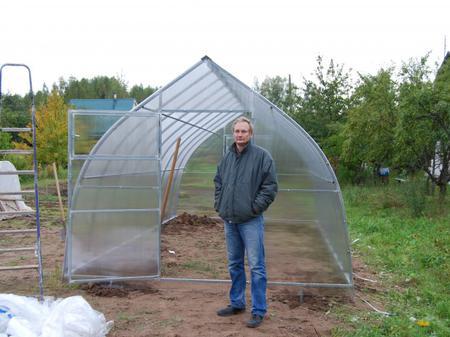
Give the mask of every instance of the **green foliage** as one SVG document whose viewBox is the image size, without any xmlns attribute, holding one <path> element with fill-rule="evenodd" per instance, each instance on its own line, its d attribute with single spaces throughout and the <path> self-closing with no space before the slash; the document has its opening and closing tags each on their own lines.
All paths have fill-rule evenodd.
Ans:
<svg viewBox="0 0 450 337">
<path fill-rule="evenodd" d="M 397 154 L 396 159 L 397 165 L 405 168 L 412 172 L 423 170 L 429 175 L 430 179 L 440 187 L 441 196 L 445 195 L 446 187 L 449 180 L 450 144 L 450 63 L 447 58 L 439 70 L 434 85 L 429 78 L 431 72 L 427 64 L 427 56 L 417 60 L 412 60 L 408 63 L 403 65 L 400 75 L 402 79 L 399 91 L 399 103 L 400 121 L 396 129 L 396 142 Z M 434 175 L 430 163 L 435 157 L 442 166 L 439 175 Z"/>
<path fill-rule="evenodd" d="M 126 85 L 122 79 L 114 77 L 98 76 L 91 79 L 82 78 L 80 81 L 73 77 L 69 78 L 68 82 L 61 78 L 57 87 L 55 88 L 59 91 L 60 95 L 64 97 L 65 102 L 69 102 L 73 98 L 98 98 L 102 99 L 109 98 L 113 98 L 115 93 L 119 99 L 129 97 Z"/>
<path fill-rule="evenodd" d="M 255 89 L 262 95 L 274 104 L 285 112 L 290 114 L 294 110 L 299 97 L 297 93 L 298 89 L 295 85 L 290 84 L 289 80 L 286 78 L 278 76 L 273 77 L 269 77 L 265 78 L 261 85 L 255 82 Z"/>
<path fill-rule="evenodd" d="M 141 84 L 139 85 L 135 85 L 130 89 L 129 94 L 130 97 L 135 99 L 139 103 L 154 93 L 157 89 L 156 87 L 147 86 L 145 87 Z"/>
<path fill-rule="evenodd" d="M 350 79 L 350 74 L 344 70 L 343 65 L 335 64 L 333 60 L 331 59 L 326 69 L 323 63 L 323 58 L 319 56 L 317 59 L 317 66 L 314 75 L 316 79 L 312 80 L 304 79 L 302 90 L 303 95 L 299 100 L 299 108 L 294 117 L 317 142 L 323 146 L 326 140 L 331 136 L 336 134 L 336 130 L 341 130 L 337 123 L 344 123 L 347 117 L 347 111 L 352 104 L 351 99 L 351 94 L 353 86 Z M 325 153 L 332 152 L 325 149 Z"/>
<path fill-rule="evenodd" d="M 25 127 L 30 122 L 31 118 L 31 114 L 30 110 L 31 102 L 28 95 L 24 97 L 17 95 L 2 94 L 2 98 L 0 116 L 0 125 L 3 127 Z M 16 133 L 12 135 L 12 140 L 17 141 L 19 138 Z"/>
<path fill-rule="evenodd" d="M 390 166 L 394 152 L 393 144 L 394 138 L 393 130 L 396 124 L 395 84 L 392 78 L 392 69 L 387 70 L 381 70 L 376 76 L 361 76 L 361 83 L 356 89 L 353 96 L 354 106 L 349 110 L 347 123 L 343 129 L 343 138 L 345 139 L 343 143 L 342 159 L 349 167 L 362 168 L 364 164 L 369 165 L 375 172 L 382 166 Z"/>
<path fill-rule="evenodd" d="M 54 162 L 59 166 L 67 166 L 67 114 L 68 108 L 63 99 L 55 89 L 48 98 L 48 102 L 36 111 L 36 141 L 38 161 L 40 165 L 49 165 Z M 32 141 L 32 135 L 29 133 L 20 133 L 20 137 L 25 141 L 20 143 L 15 143 L 16 148 L 26 149 L 31 147 Z"/>
</svg>

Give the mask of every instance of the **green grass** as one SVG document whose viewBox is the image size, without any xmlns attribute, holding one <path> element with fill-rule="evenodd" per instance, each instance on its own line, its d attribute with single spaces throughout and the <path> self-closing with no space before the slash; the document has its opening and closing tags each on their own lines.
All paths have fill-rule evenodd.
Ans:
<svg viewBox="0 0 450 337">
<path fill-rule="evenodd" d="M 443 207 L 437 206 L 437 199 L 431 196 L 421 195 L 411 196 L 411 187 L 394 185 L 374 187 L 346 187 L 344 191 L 350 235 L 353 240 L 358 239 L 353 245 L 354 254 L 359 256 L 372 268 L 377 271 L 385 292 L 378 294 L 376 298 L 392 316 L 386 317 L 372 313 L 356 316 L 354 312 L 343 310 L 339 314 L 348 323 L 349 329 L 339 328 L 334 332 L 334 336 L 357 336 L 361 337 L 392 336 L 406 337 L 413 336 L 450 336 L 450 227 L 449 202 Z M 427 327 L 419 327 L 417 320 L 425 320 L 431 324 Z"/>
</svg>

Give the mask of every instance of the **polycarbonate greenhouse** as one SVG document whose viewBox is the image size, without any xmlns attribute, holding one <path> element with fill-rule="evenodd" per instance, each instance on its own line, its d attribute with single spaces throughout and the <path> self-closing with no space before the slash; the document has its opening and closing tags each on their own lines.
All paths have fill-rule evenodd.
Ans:
<svg viewBox="0 0 450 337">
<path fill-rule="evenodd" d="M 340 188 L 329 162 L 313 139 L 285 113 L 205 56 L 202 60 L 128 112 L 71 110 L 69 114 L 69 216 L 64 273 L 70 282 L 145 279 L 157 278 L 170 280 L 227 282 L 226 261 L 209 261 L 208 268 L 199 268 L 193 263 L 176 275 L 165 275 L 161 261 L 161 229 L 167 221 L 184 211 L 194 214 L 216 216 L 213 209 L 214 177 L 217 163 L 232 142 L 231 122 L 243 114 L 254 122 L 255 130 L 253 142 L 269 150 L 275 160 L 279 184 L 279 190 L 276 200 L 265 214 L 266 224 L 266 253 L 269 284 L 295 285 L 317 287 L 352 287 L 352 271 L 346 220 Z M 207 243 L 202 242 L 191 245 L 201 259 L 209 256 Z M 188 238 L 194 240 L 201 238 L 201 232 L 197 231 Z M 101 128 L 106 122 L 112 127 Z"/>
</svg>

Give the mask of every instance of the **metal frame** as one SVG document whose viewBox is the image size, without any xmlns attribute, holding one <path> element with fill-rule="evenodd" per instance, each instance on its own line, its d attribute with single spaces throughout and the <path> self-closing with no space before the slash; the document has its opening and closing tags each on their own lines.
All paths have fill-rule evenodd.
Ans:
<svg viewBox="0 0 450 337">
<path fill-rule="evenodd" d="M 337 203 L 343 218 L 343 234 L 349 246 L 348 230 L 341 190 L 334 173 L 328 160 L 318 145 L 306 132 L 303 128 L 284 112 L 208 58 L 204 58 L 168 84 L 157 91 L 134 108 L 130 113 L 137 113 L 142 115 L 151 112 L 159 116 L 159 158 L 160 176 L 159 205 L 161 201 L 161 192 L 165 174 L 168 170 L 173 145 L 178 137 L 189 130 L 189 134 L 183 138 L 176 170 L 178 176 L 183 173 L 185 166 L 195 151 L 205 140 L 213 135 L 219 136 L 217 131 L 223 128 L 240 115 L 249 113 L 253 120 L 255 117 L 255 105 L 257 101 L 269 107 L 271 111 L 281 117 L 289 126 L 289 132 L 299 133 L 309 144 L 311 153 L 317 153 L 325 168 L 331 180 L 317 173 L 312 174 L 318 179 L 334 184 L 334 189 L 283 188 L 279 190 L 286 192 L 315 193 L 337 193 Z M 346 284 L 315 283 L 293 282 L 269 282 L 269 284 L 308 287 L 341 288 L 353 288 L 352 278 L 345 274 Z M 201 67 L 206 67 L 207 71 L 202 73 L 180 91 L 172 92 L 168 99 L 164 101 L 164 93 L 174 85 L 196 70 L 202 71 Z M 329 249 L 337 264 L 343 272 L 343 264 L 328 237 L 325 229 L 318 224 Z M 158 275 L 161 280 L 169 281 L 196 282 L 230 282 L 226 280 L 210 280 L 190 278 L 162 278 Z M 218 82 L 222 83 L 189 109 L 184 108 L 198 96 L 207 91 Z M 96 147 L 100 146 L 127 117 L 124 115 L 99 142 Z M 169 104 L 181 97 L 188 90 L 194 91 L 186 98 L 177 103 L 178 107 L 169 107 Z M 175 205 L 178 201 L 178 190 L 181 178 L 171 187 L 176 199 Z M 350 262 L 350 275 L 351 273 L 351 257 L 349 249 L 346 257 Z M 163 223 L 175 216 L 168 212 L 168 219 L 162 219 Z M 92 160 L 91 155 L 79 159 Z M 159 228 L 158 237 L 159 242 L 161 233 Z M 160 270 L 160 257 L 157 264 Z M 205 112 L 211 115 L 204 117 Z M 83 282 L 77 279 L 72 282 Z M 155 109 L 155 99 L 158 104 Z M 215 75 L 216 79 L 210 77 Z"/>
</svg>

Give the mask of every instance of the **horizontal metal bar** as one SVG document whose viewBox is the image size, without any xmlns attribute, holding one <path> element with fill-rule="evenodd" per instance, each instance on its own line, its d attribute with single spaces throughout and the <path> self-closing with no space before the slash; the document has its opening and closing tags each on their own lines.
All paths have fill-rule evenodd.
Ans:
<svg viewBox="0 0 450 337">
<path fill-rule="evenodd" d="M 10 149 L 12 150 L 0 150 L 0 154 L 15 154 L 24 155 L 33 154 L 33 150 L 14 150 Z"/>
<path fill-rule="evenodd" d="M 147 209 L 108 209 L 88 210 L 71 210 L 70 213 L 73 214 L 79 214 L 100 213 L 115 213 L 136 212 L 159 212 L 160 208 L 151 208 Z"/>
<path fill-rule="evenodd" d="M 0 192 L 0 195 L 10 195 L 27 194 L 31 194 L 33 193 L 34 195 L 35 191 L 33 190 L 23 190 L 21 191 L 12 191 Z"/>
<path fill-rule="evenodd" d="M 134 111 L 104 110 L 69 110 L 69 113 L 73 114 L 74 116 L 78 115 L 87 116 L 91 115 L 96 116 L 109 116 L 130 117 L 157 117 L 157 114 L 153 113 L 143 112 Z"/>
<path fill-rule="evenodd" d="M 91 276 L 87 278 L 74 279 L 72 278 L 73 276 L 70 278 L 69 283 L 78 283 L 97 282 L 114 281 L 145 280 L 149 280 L 158 279 L 159 275 L 157 276 L 146 276 L 126 277 L 112 277 L 110 276 L 106 277 L 100 276 L 96 278 Z"/>
<path fill-rule="evenodd" d="M 35 211 L 9 211 L 7 212 L 0 212 L 0 215 L 6 215 L 4 216 L 15 215 L 34 215 L 35 213 Z"/>
<path fill-rule="evenodd" d="M 156 155 L 152 156 L 142 156 L 120 155 L 86 155 L 76 154 L 72 156 L 71 157 L 72 160 L 155 160 L 155 161 L 159 159 L 159 156 Z"/>
<path fill-rule="evenodd" d="M 320 189 L 280 189 L 277 191 L 288 192 L 331 192 L 335 193 L 339 192 L 338 190 L 334 190 Z"/>
<path fill-rule="evenodd" d="M 33 251 L 37 249 L 34 247 L 22 247 L 20 248 L 0 248 L 0 253 L 11 252 L 28 251 Z"/>
<path fill-rule="evenodd" d="M 33 130 L 30 128 L 22 128 L 6 127 L 2 127 L 4 128 L 0 128 L 0 131 L 7 132 L 29 132 Z"/>
<path fill-rule="evenodd" d="M 32 233 L 36 233 L 37 229 L 24 229 L 22 230 L 0 230 L 0 234 L 21 234 Z"/>
<path fill-rule="evenodd" d="M 351 288 L 354 286 L 351 284 L 344 284 L 322 283 L 295 282 L 271 281 L 268 281 L 267 284 L 277 286 L 296 286 L 310 288 Z M 230 283 L 230 280 L 216 279 L 207 279 L 185 278 L 167 278 L 163 277 L 159 279 L 162 281 L 179 282 L 187 282 L 210 283 Z M 246 282 L 249 283 L 249 281 Z"/>
<path fill-rule="evenodd" d="M 33 175 L 35 173 L 34 170 L 18 170 L 14 171 L 0 171 L 0 175 Z"/>
<path fill-rule="evenodd" d="M 223 109 L 161 109 L 161 112 L 172 113 L 246 113 L 249 111 L 247 110 L 243 110 Z"/>
<path fill-rule="evenodd" d="M 21 266 L 16 266 L 4 267 L 6 266 L 0 267 L 0 271 L 14 270 L 31 269 L 38 269 L 38 265 L 25 265 Z"/>
<path fill-rule="evenodd" d="M 107 186 L 97 185 L 78 185 L 78 188 L 81 189 L 130 189 L 141 190 L 145 190 L 150 189 L 148 190 L 160 189 L 160 187 L 156 186 L 118 186 L 120 185 L 115 186 L 111 185 Z"/>
</svg>

